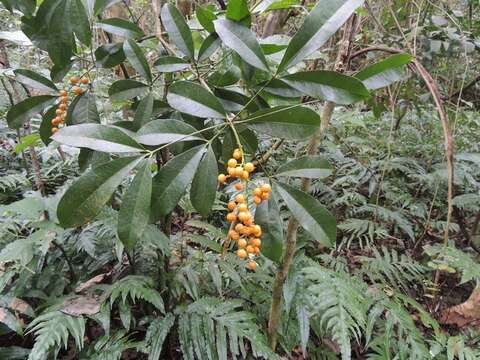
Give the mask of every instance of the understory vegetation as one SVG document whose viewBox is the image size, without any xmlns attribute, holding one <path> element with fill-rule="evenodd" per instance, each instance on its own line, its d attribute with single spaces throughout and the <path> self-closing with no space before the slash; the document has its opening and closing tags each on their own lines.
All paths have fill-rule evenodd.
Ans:
<svg viewBox="0 0 480 360">
<path fill-rule="evenodd" d="M 480 360 L 480 139 L 479 94 L 480 4 L 473 0 L 436 1 L 430 0 L 209 1 L 71 0 L 0 0 L 0 359 L 95 359 L 99 360 L 134 359 L 265 359 Z"/>
</svg>

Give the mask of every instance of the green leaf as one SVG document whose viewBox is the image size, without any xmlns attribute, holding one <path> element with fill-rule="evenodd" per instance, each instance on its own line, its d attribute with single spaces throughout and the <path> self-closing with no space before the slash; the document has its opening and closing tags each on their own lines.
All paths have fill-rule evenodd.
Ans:
<svg viewBox="0 0 480 360">
<path fill-rule="evenodd" d="M 226 18 L 232 20 L 236 21 L 240 21 L 249 16 L 250 14 L 248 7 L 248 4 L 246 0 L 229 0 L 228 2 L 226 14 Z"/>
<path fill-rule="evenodd" d="M 157 70 L 161 72 L 174 72 L 183 70 L 188 68 L 190 65 L 188 62 L 180 58 L 173 56 L 162 56 L 155 61 L 154 65 Z"/>
<path fill-rule="evenodd" d="M 225 118 L 225 111 L 221 104 L 215 96 L 202 86 L 196 83 L 188 81 L 177 81 L 170 86 L 167 96 L 167 101 L 171 107 L 181 112 L 199 117 L 208 118 Z"/>
<path fill-rule="evenodd" d="M 308 156 L 302 156 L 280 166 L 277 170 L 277 175 L 284 176 L 288 176 L 308 178 L 316 179 L 328 177 L 332 174 L 333 170 L 329 162 L 324 158 L 320 156 L 315 156 L 312 155 Z"/>
<path fill-rule="evenodd" d="M 9 128 L 19 129 L 23 124 L 31 119 L 31 117 L 41 112 L 57 98 L 55 96 L 47 95 L 41 95 L 37 96 L 29 97 L 18 103 L 12 106 L 7 113 L 6 117 Z"/>
<path fill-rule="evenodd" d="M 47 28 L 48 26 L 47 33 L 48 39 L 47 50 L 50 57 L 54 64 L 59 65 L 65 65 L 71 62 L 71 58 L 73 54 L 74 40 L 72 29 L 72 24 L 70 18 L 70 13 L 71 3 L 67 0 L 61 0 L 55 4 L 57 6 L 52 6 L 53 12 L 53 16 L 44 20 L 48 22 Z"/>
<path fill-rule="evenodd" d="M 97 109 L 95 95 L 92 93 L 83 93 L 75 97 L 68 109 L 65 121 L 67 125 L 75 125 L 87 123 L 100 123 L 100 117 Z"/>
<path fill-rule="evenodd" d="M 124 80 L 119 80 L 112 84 L 109 88 L 108 93 L 111 99 L 115 101 L 122 101 L 131 99 L 140 96 L 144 95 L 148 90 L 148 85 L 134 80 L 128 79 L 122 79 Z"/>
<path fill-rule="evenodd" d="M 145 78 L 151 83 L 152 81 L 152 77 L 151 73 L 150 68 L 141 48 L 137 44 L 136 42 L 128 38 L 123 45 L 123 50 L 126 57 L 133 67 L 139 74 Z"/>
<path fill-rule="evenodd" d="M 98 15 L 105 9 L 121 1 L 122 0 L 89 0 L 89 4 L 92 1 L 94 1 L 93 11 L 93 15 L 97 16 Z M 92 5 L 89 5 L 89 9 L 90 7 Z"/>
<path fill-rule="evenodd" d="M 405 65 L 409 63 L 412 59 L 412 55 L 405 53 L 391 55 L 385 59 L 376 63 L 366 67 L 355 75 L 356 78 L 362 81 L 367 88 L 373 90 L 385 87 L 397 81 L 401 80 L 404 76 L 403 70 Z"/>
<path fill-rule="evenodd" d="M 316 199 L 310 195 L 291 186 L 280 182 L 274 182 L 274 191 L 279 197 L 283 199 L 288 208 L 299 223 L 314 239 L 323 245 L 329 247 L 333 246 L 336 240 L 336 222 L 334 216 Z"/>
<path fill-rule="evenodd" d="M 194 127 L 182 121 L 173 119 L 162 119 L 160 120 L 153 120 L 144 125 L 137 133 L 137 141 L 142 144 L 153 146 L 181 141 L 205 140 L 200 137 L 195 135 L 188 135 L 198 131 Z"/>
<path fill-rule="evenodd" d="M 25 69 L 18 69 L 14 71 L 16 80 L 28 86 L 44 92 L 56 94 L 58 93 L 58 89 L 52 81 L 37 73 L 33 71 Z"/>
<path fill-rule="evenodd" d="M 302 92 L 293 88 L 281 80 L 279 79 L 274 79 L 265 84 L 261 84 L 258 86 L 263 86 L 264 91 L 278 96 L 290 98 L 295 98 L 300 97 L 304 94 Z"/>
<path fill-rule="evenodd" d="M 40 137 L 39 133 L 32 133 L 21 138 L 19 144 L 18 142 L 15 146 L 15 151 L 17 154 L 21 152 L 25 149 L 30 146 L 36 146 L 40 145 L 39 140 L 40 142 Z"/>
<path fill-rule="evenodd" d="M 265 10 L 264 12 L 268 12 L 268 11 L 284 9 L 299 7 L 301 6 L 299 1 L 297 0 L 278 0 L 280 1 L 275 1 L 270 4 Z"/>
<path fill-rule="evenodd" d="M 208 58 L 219 48 L 221 44 L 221 40 L 220 39 L 216 33 L 212 33 L 203 41 L 198 53 L 198 60 L 199 62 L 204 60 Z"/>
<path fill-rule="evenodd" d="M 263 201 L 257 207 L 255 211 L 255 223 L 261 226 L 262 230 L 262 254 L 273 261 L 279 263 L 282 256 L 284 237 L 283 228 L 283 224 L 278 203 L 273 193 L 271 193 L 268 201 Z"/>
<path fill-rule="evenodd" d="M 313 10 L 309 14 L 300 28 L 290 42 L 279 66 L 278 71 L 279 72 L 292 66 L 303 60 L 326 43 L 331 36 L 338 30 L 358 7 L 362 4 L 364 0 L 320 0 Z"/>
<path fill-rule="evenodd" d="M 224 19 L 219 19 L 214 21 L 215 29 L 224 44 L 235 51 L 245 62 L 255 67 L 265 71 L 269 71 L 267 61 L 259 44 L 254 33 L 248 28 L 230 20 Z"/>
<path fill-rule="evenodd" d="M 196 10 L 196 15 L 197 19 L 204 29 L 210 33 L 212 33 L 215 31 L 213 23 L 213 21 L 217 19 L 217 16 L 211 11 L 203 6 L 197 5 Z"/>
<path fill-rule="evenodd" d="M 51 138 L 52 134 L 51 130 L 53 126 L 51 122 L 56 116 L 56 111 L 57 107 L 56 106 L 52 106 L 43 114 L 42 119 L 39 130 L 40 136 L 41 139 L 44 144 L 47 145 L 51 142 Z"/>
<path fill-rule="evenodd" d="M 250 115 L 247 122 L 248 126 L 260 132 L 265 133 L 271 136 L 276 137 L 295 140 L 296 139 L 304 139 L 310 137 L 317 130 L 320 125 L 320 116 L 313 110 L 304 106 L 281 106 L 272 108 L 260 110 Z"/>
<path fill-rule="evenodd" d="M 136 38 L 144 36 L 142 29 L 135 24 L 127 20 L 119 18 L 111 18 L 103 20 L 97 22 L 97 26 L 109 33 L 120 36 L 126 38 Z"/>
<path fill-rule="evenodd" d="M 151 121 L 153 114 L 153 110 L 154 100 L 153 95 L 154 94 L 150 93 L 142 99 L 138 104 L 135 114 L 134 118 L 133 123 L 135 129 L 139 129 L 146 124 Z"/>
<path fill-rule="evenodd" d="M 367 98 L 371 95 L 360 80 L 355 78 L 332 71 L 326 71 L 321 70 L 317 71 L 300 72 L 283 77 L 282 80 L 291 87 L 303 93 L 312 97 L 330 101 L 339 104 L 351 104 Z"/>
<path fill-rule="evenodd" d="M 156 318 L 152 321 L 147 330 L 146 337 L 145 335 L 146 342 L 150 347 L 149 355 L 148 360 L 159 360 L 161 355 L 163 344 L 166 338 L 175 322 L 175 316 L 169 312 L 165 317 L 161 318 Z"/>
<path fill-rule="evenodd" d="M 154 219 L 158 219 L 165 216 L 173 210 L 178 203 L 185 192 L 187 187 L 192 180 L 199 163 L 206 149 L 205 145 L 201 145 L 185 151 L 181 154 L 176 156 L 172 159 L 163 167 L 160 170 L 154 178 L 152 197 L 152 214 L 154 214 Z"/>
<path fill-rule="evenodd" d="M 126 59 L 125 55 L 123 51 L 123 43 L 108 43 L 110 44 L 105 44 L 99 47 L 95 51 L 95 57 L 97 66 L 106 68 L 110 68 L 120 64 Z"/>
<path fill-rule="evenodd" d="M 198 169 L 193 180 L 190 192 L 190 199 L 193 206 L 205 218 L 210 212 L 216 197 L 217 181 L 216 173 L 218 175 L 218 169 L 217 160 L 211 146 L 208 146 L 207 150 L 199 165 Z"/>
<path fill-rule="evenodd" d="M 169 35 L 170 41 L 185 55 L 192 60 L 194 57 L 194 45 L 192 35 L 188 26 L 184 18 L 180 12 L 176 7 L 172 5 L 167 3 L 162 8 L 161 13 L 161 17 L 163 24 Z"/>
<path fill-rule="evenodd" d="M 141 146 L 123 130 L 118 127 L 98 124 L 81 124 L 65 127 L 52 136 L 52 139 L 66 145 L 83 148 L 87 148 L 103 152 L 112 152 L 119 153 L 138 152 L 142 150 Z"/>
<path fill-rule="evenodd" d="M 70 19 L 72 26 L 72 28 L 76 36 L 82 43 L 88 47 L 92 46 L 91 45 L 91 41 L 92 35 L 89 21 L 87 13 L 85 8 L 81 0 L 70 0 Z"/>
<path fill-rule="evenodd" d="M 138 169 L 137 173 L 122 199 L 122 204 L 118 216 L 118 224 L 117 229 L 119 238 L 128 252 L 132 251 L 136 243 L 140 240 L 149 221 L 151 204 L 152 182 L 152 178 L 149 160 L 144 160 Z"/>
<path fill-rule="evenodd" d="M 65 228 L 79 226 L 94 219 L 111 197 L 117 187 L 121 184 L 123 180 L 138 163 L 142 159 L 138 157 L 125 157 L 116 159 L 92 169 L 84 174 L 70 186 L 61 199 L 57 208 L 57 216 L 61 225 Z M 88 126 L 86 125 L 76 125 L 79 126 Z"/>
</svg>

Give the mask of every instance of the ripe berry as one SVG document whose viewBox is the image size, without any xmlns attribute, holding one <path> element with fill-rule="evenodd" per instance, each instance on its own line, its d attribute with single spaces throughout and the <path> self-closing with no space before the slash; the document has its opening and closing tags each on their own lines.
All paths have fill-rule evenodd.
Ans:
<svg viewBox="0 0 480 360">
<path fill-rule="evenodd" d="M 233 158 L 237 159 L 238 160 L 242 158 L 242 151 L 241 153 L 240 148 L 239 150 L 238 148 L 234 150 L 233 154 Z"/>
<path fill-rule="evenodd" d="M 260 226 L 258 225 L 254 225 L 254 232 L 253 232 L 256 237 L 260 237 L 262 235 L 262 231 Z"/>
<path fill-rule="evenodd" d="M 227 208 L 230 210 L 234 210 L 236 206 L 235 202 L 231 201 L 229 203 L 228 201 Z"/>
<path fill-rule="evenodd" d="M 262 201 L 261 197 L 257 196 L 254 196 L 253 201 L 256 205 L 259 205 Z"/>
<path fill-rule="evenodd" d="M 227 171 L 230 176 L 235 176 L 235 174 L 236 172 L 234 167 L 229 167 L 228 166 Z"/>
<path fill-rule="evenodd" d="M 219 183 L 221 183 L 221 184 L 225 183 L 225 182 L 227 178 L 226 179 L 226 175 L 223 174 L 219 174 L 217 178 Z"/>
<path fill-rule="evenodd" d="M 56 108 L 56 115 L 62 115 L 64 112 L 64 110 L 58 108 L 57 110 Z"/>
<path fill-rule="evenodd" d="M 228 213 L 226 217 L 227 221 L 232 222 L 234 222 L 236 219 L 236 215 L 232 212 L 230 213 Z"/>
<path fill-rule="evenodd" d="M 68 95 L 67 91 L 65 90 L 61 90 L 59 93 L 60 96 L 63 97 Z"/>
<path fill-rule="evenodd" d="M 228 160 L 227 165 L 229 167 L 235 168 L 237 165 L 237 161 L 234 159 L 232 158 Z"/>
<path fill-rule="evenodd" d="M 244 226 L 242 229 L 242 234 L 246 235 L 250 235 L 252 231 L 252 229 L 248 226 Z"/>
<path fill-rule="evenodd" d="M 271 187 L 270 184 L 264 184 L 260 186 L 262 187 L 261 188 L 262 192 L 267 192 L 267 193 L 271 191 Z"/>
<path fill-rule="evenodd" d="M 248 172 L 244 170 L 240 176 L 242 179 L 247 180 L 249 177 L 249 172 Z"/>
<path fill-rule="evenodd" d="M 254 218 L 250 217 L 244 221 L 244 224 L 247 225 L 252 225 L 253 223 L 253 219 Z"/>
<path fill-rule="evenodd" d="M 87 83 L 88 85 L 89 81 L 87 77 L 82 77 L 80 80 L 81 83 L 86 85 Z"/>
<path fill-rule="evenodd" d="M 68 102 L 68 97 L 66 94 L 64 97 L 63 95 L 60 99 L 61 103 L 65 103 L 64 104 Z"/>
<path fill-rule="evenodd" d="M 238 240 L 240 236 L 239 235 L 235 230 L 229 230 L 228 234 L 229 238 L 233 239 L 234 240 Z"/>
<path fill-rule="evenodd" d="M 245 196 L 243 194 L 239 194 L 235 197 L 235 201 L 238 203 L 244 203 L 245 201 Z"/>
<path fill-rule="evenodd" d="M 244 212 L 248 210 L 248 206 L 244 203 L 240 203 L 242 204 L 239 204 L 238 209 L 239 212 Z"/>
<path fill-rule="evenodd" d="M 251 254 L 255 252 L 255 250 L 253 246 L 249 245 L 245 247 L 247 248 L 246 249 L 247 253 Z"/>
<path fill-rule="evenodd" d="M 235 184 L 235 189 L 238 190 L 242 190 L 243 188 L 243 184 L 239 182 Z"/>
<path fill-rule="evenodd" d="M 261 196 L 262 200 L 268 200 L 269 198 L 269 193 L 267 192 L 263 192 Z"/>
<path fill-rule="evenodd" d="M 253 164 L 251 162 L 247 162 L 249 163 L 246 163 L 244 167 L 246 171 L 250 173 L 251 172 L 253 172 L 255 168 Z"/>
<path fill-rule="evenodd" d="M 70 76 L 70 80 L 69 78 L 71 84 L 77 84 L 80 80 L 81 79 L 77 76 L 72 76 L 71 78 Z"/>
<path fill-rule="evenodd" d="M 53 134 L 54 134 L 60 130 L 56 127 L 52 127 L 51 131 L 52 133 Z"/>
<path fill-rule="evenodd" d="M 258 247 L 254 247 L 254 252 L 257 256 L 260 252 L 260 248 Z"/>
<path fill-rule="evenodd" d="M 52 125 L 56 126 L 60 124 L 61 122 L 61 118 L 57 117 L 55 117 L 51 122 Z"/>
<path fill-rule="evenodd" d="M 255 247 L 260 247 L 261 245 L 261 240 L 258 238 L 253 238 L 250 242 L 251 245 Z"/>
<path fill-rule="evenodd" d="M 239 177 L 241 177 L 243 173 L 243 168 L 241 167 L 236 167 L 235 170 L 235 175 Z"/>
<path fill-rule="evenodd" d="M 72 89 L 75 94 L 79 95 L 83 93 L 84 91 L 83 89 L 77 86 L 74 86 L 73 89 Z"/>
<path fill-rule="evenodd" d="M 239 239 L 237 243 L 237 244 L 239 248 L 243 248 L 247 246 L 247 243 L 245 239 Z"/>
<path fill-rule="evenodd" d="M 238 251 L 237 249 L 237 255 L 238 257 L 243 258 L 247 257 L 248 254 L 246 253 L 248 252 L 243 249 L 239 249 Z"/>
<path fill-rule="evenodd" d="M 257 268 L 257 263 L 254 261 L 252 260 L 247 263 L 247 268 L 250 270 L 255 270 L 256 266 Z"/>
<path fill-rule="evenodd" d="M 235 230 L 240 233 L 242 233 L 244 226 L 243 224 L 239 223 L 235 225 Z"/>
<path fill-rule="evenodd" d="M 58 108 L 62 110 L 66 110 L 66 106 L 67 108 L 66 104 L 62 103 L 60 103 L 58 107 Z"/>
<path fill-rule="evenodd" d="M 258 197 L 262 195 L 262 189 L 261 191 L 260 187 L 256 187 L 253 192 L 254 194 L 254 195 L 258 196 Z"/>
</svg>

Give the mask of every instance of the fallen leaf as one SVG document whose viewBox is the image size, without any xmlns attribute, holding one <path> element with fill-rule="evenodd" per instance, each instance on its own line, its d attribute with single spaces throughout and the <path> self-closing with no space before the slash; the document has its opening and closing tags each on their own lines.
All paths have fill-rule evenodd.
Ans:
<svg viewBox="0 0 480 360">
<path fill-rule="evenodd" d="M 441 319 L 441 323 L 455 325 L 461 328 L 465 326 L 480 326 L 480 288 L 478 285 L 472 292 L 468 299 L 464 303 L 445 309 L 442 314 Z"/>
<path fill-rule="evenodd" d="M 80 284 L 79 284 L 75 290 L 76 293 L 79 293 L 87 289 L 95 284 L 102 282 L 105 278 L 111 274 L 111 270 L 110 272 L 100 274 L 92 278 L 87 281 Z"/>
<path fill-rule="evenodd" d="M 75 316 L 86 315 L 93 315 L 99 312 L 101 305 L 99 299 L 93 297 L 81 296 L 71 298 L 66 301 L 60 309 L 60 311 L 69 315 Z"/>
</svg>

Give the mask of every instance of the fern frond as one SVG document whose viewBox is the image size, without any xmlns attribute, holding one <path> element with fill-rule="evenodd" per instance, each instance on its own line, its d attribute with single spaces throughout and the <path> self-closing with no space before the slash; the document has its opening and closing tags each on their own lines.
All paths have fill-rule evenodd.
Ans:
<svg viewBox="0 0 480 360">
<path fill-rule="evenodd" d="M 82 350 L 84 343 L 85 321 L 84 317 L 74 317 L 63 313 L 59 311 L 52 311 L 41 315 L 33 320 L 28 327 L 28 333 L 35 333 L 35 342 L 28 359 L 31 360 L 44 360 L 50 350 L 58 351 L 62 345 L 66 348 L 68 343 L 68 339 L 70 335 L 74 338 L 77 348 Z"/>
<path fill-rule="evenodd" d="M 123 352 L 128 349 L 139 348 L 143 346 L 143 342 L 140 342 L 132 340 L 130 335 L 127 334 L 126 331 L 118 331 L 117 333 L 102 336 L 95 344 L 93 348 L 88 352 L 86 356 L 79 358 L 82 360 L 120 360 Z"/>
<path fill-rule="evenodd" d="M 161 353 L 164 341 L 168 334 L 175 321 L 175 316 L 169 313 L 165 317 L 154 319 L 148 328 L 146 335 L 146 341 L 149 355 L 147 360 L 159 360 Z"/>
</svg>

